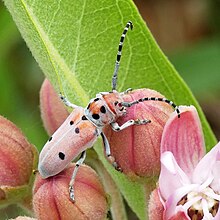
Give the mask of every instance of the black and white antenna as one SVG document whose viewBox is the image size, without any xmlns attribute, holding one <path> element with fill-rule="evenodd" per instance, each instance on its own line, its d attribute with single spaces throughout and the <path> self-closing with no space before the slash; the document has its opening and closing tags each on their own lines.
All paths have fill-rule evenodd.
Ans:
<svg viewBox="0 0 220 220">
<path fill-rule="evenodd" d="M 116 60 L 115 67 L 112 79 L 112 90 L 116 90 L 117 82 L 117 78 L 120 62 L 122 51 L 123 43 L 127 32 L 129 28 L 130 27 L 132 31 L 133 25 L 131 21 L 128 21 L 121 36 L 119 44 L 117 56 Z"/>
</svg>

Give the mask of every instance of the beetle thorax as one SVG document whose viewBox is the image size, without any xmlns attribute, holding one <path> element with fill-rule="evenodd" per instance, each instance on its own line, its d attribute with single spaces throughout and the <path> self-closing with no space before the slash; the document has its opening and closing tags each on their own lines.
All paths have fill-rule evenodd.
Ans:
<svg viewBox="0 0 220 220">
<path fill-rule="evenodd" d="M 101 93 L 97 94 L 95 98 L 90 100 L 89 104 L 88 105 L 86 109 L 85 107 L 85 116 L 94 124 L 98 127 L 104 127 L 104 126 L 113 122 L 117 120 L 117 118 L 125 114 L 126 112 L 125 108 L 121 106 L 121 102 L 123 101 L 121 96 L 119 92 L 114 91 L 114 92 L 105 93 Z"/>
</svg>

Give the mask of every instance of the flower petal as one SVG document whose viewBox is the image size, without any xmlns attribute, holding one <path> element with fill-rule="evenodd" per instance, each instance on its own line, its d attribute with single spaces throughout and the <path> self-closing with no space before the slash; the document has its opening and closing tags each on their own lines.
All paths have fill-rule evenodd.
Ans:
<svg viewBox="0 0 220 220">
<path fill-rule="evenodd" d="M 161 195 L 164 200 L 167 200 L 170 196 L 175 190 L 187 184 L 190 184 L 190 181 L 186 174 L 184 172 L 178 165 L 172 153 L 170 152 L 164 152 L 161 156 L 161 171 L 159 179 L 159 186 Z M 181 199 L 182 197 L 178 198 Z"/>
<path fill-rule="evenodd" d="M 197 111 L 194 106 L 180 106 L 179 108 L 181 113 L 180 118 L 178 118 L 176 112 L 172 113 L 172 114 L 166 124 L 163 133 L 161 143 L 161 153 L 167 151 L 171 151 L 176 159 L 177 162 L 184 172 L 190 177 L 193 171 L 200 159 L 204 156 L 205 152 L 205 147 L 203 135 L 201 125 Z"/>
<path fill-rule="evenodd" d="M 213 172 L 214 179 L 211 185 L 211 186 L 214 190 L 216 192 L 219 194 L 220 194 L 220 171 L 219 173 L 220 167 L 220 161 L 217 161 L 215 164 L 214 168 L 212 172 Z"/>
<path fill-rule="evenodd" d="M 181 220 L 179 219 L 184 220 L 190 220 L 190 219 L 186 213 L 181 211 L 179 212 L 170 218 L 169 220 Z"/>
<path fill-rule="evenodd" d="M 215 147 L 202 158 L 196 167 L 193 174 L 193 182 L 195 183 L 202 184 L 208 180 L 208 179 L 213 178 L 212 184 L 212 188 L 214 188 L 214 190 L 220 192 L 220 187 L 219 183 L 220 179 L 220 175 L 219 171 L 220 165 L 220 141 Z"/>
<path fill-rule="evenodd" d="M 184 212 L 186 213 L 188 208 L 178 204 L 184 196 L 188 194 L 191 191 L 199 187 L 197 186 L 199 185 L 193 184 L 189 185 L 187 185 L 177 189 L 178 190 L 173 191 L 172 195 L 168 198 L 165 204 L 164 220 L 165 219 L 169 219 L 173 216 L 177 214 L 179 212 Z"/>
<path fill-rule="evenodd" d="M 220 209 L 218 208 L 217 214 L 215 216 L 213 220 L 219 220 L 220 218 Z"/>
</svg>

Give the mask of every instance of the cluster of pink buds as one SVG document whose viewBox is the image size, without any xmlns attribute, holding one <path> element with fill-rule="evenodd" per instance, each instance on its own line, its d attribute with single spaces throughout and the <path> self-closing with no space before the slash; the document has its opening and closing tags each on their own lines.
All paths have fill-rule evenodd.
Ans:
<svg viewBox="0 0 220 220">
<path fill-rule="evenodd" d="M 131 119 L 149 119 L 152 123 L 144 125 L 135 125 L 119 132 L 115 132 L 107 126 L 104 131 L 109 141 L 112 155 L 122 169 L 124 174 L 134 181 L 141 179 L 142 183 L 147 177 L 159 176 L 158 186 L 151 194 L 148 208 L 150 220 L 189 220 L 200 219 L 220 220 L 219 202 L 220 198 L 220 177 L 219 173 L 220 157 L 220 144 L 216 145 L 210 152 L 205 155 L 204 139 L 198 113 L 193 106 L 180 106 L 181 118 L 167 103 L 151 101 L 140 103 L 129 108 L 126 115 L 118 118 L 118 124 L 120 125 Z M 68 189 L 71 177 L 76 164 L 71 163 L 61 172 L 44 180 L 38 172 L 33 174 L 37 161 L 37 152 L 34 146 L 29 143 L 18 128 L 5 118 L 0 117 L 0 205 L 4 206 L 13 203 L 19 203 L 24 205 L 27 197 L 29 198 L 31 190 L 33 194 L 32 200 L 33 208 L 29 203 L 29 208 L 34 212 L 34 218 L 17 216 L 16 220 L 76 219 L 105 219 L 109 208 L 109 199 L 97 174 L 92 168 L 86 165 L 81 165 L 74 183 L 74 189 L 77 202 L 71 201 Z M 48 133 L 50 135 L 58 128 L 69 114 L 51 85 L 46 79 L 42 86 L 40 94 L 41 102 L 41 111 L 43 122 Z M 145 97 L 163 97 L 160 93 L 149 89 L 140 89 L 124 94 L 124 101 L 130 102 Z"/>
<path fill-rule="evenodd" d="M 77 203 L 73 203 L 69 198 L 68 187 L 75 164 L 71 163 L 67 168 L 57 175 L 53 177 L 43 180 L 37 171 L 38 153 L 35 147 L 29 143 L 22 133 L 13 123 L 1 116 L 0 117 L 0 203 L 0 208 L 5 207 L 11 204 L 19 204 L 24 208 L 28 209 L 29 213 L 35 217 L 19 216 L 15 220 L 27 220 L 70 219 L 94 219 L 101 220 L 106 218 L 109 207 L 108 197 L 98 176 L 94 170 L 90 167 L 85 165 L 81 166 L 74 184 L 75 194 L 77 197 Z M 41 109 L 43 121 L 49 135 L 57 129 L 68 114 L 49 82 L 45 81 L 41 90 Z"/>
</svg>

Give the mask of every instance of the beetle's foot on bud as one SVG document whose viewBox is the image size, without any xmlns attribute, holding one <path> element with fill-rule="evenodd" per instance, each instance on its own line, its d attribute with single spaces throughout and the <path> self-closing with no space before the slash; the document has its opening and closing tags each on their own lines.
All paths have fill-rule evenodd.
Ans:
<svg viewBox="0 0 220 220">
<path fill-rule="evenodd" d="M 75 199 L 74 190 L 73 186 L 69 186 L 69 192 L 70 200 L 74 203 L 75 203 Z"/>
<path fill-rule="evenodd" d="M 35 170 L 32 170 L 32 172 L 35 176 L 39 171 L 37 169 L 33 169 Z"/>
<path fill-rule="evenodd" d="M 112 164 L 115 169 L 116 170 L 120 172 L 123 172 L 122 168 L 116 163 L 118 162 L 115 162 Z"/>
<path fill-rule="evenodd" d="M 108 159 L 112 165 L 117 171 L 122 172 L 122 168 L 119 166 L 115 160 L 116 159 L 112 156 L 110 155 L 109 154 Z"/>
<path fill-rule="evenodd" d="M 133 122 L 135 122 L 135 125 L 144 125 L 152 122 L 151 121 L 151 120 L 146 119 L 140 120 L 141 119 L 137 119 Z"/>
</svg>

